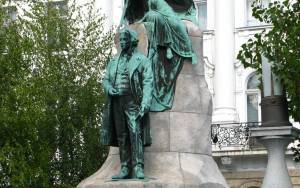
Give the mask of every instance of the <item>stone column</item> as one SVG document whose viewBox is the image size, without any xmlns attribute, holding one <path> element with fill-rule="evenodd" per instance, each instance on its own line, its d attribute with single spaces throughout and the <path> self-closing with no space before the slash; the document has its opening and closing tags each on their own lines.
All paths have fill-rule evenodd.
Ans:
<svg viewBox="0 0 300 188">
<path fill-rule="evenodd" d="M 268 163 L 265 175 L 263 182 L 262 188 L 291 188 L 293 187 L 289 176 L 285 160 L 285 153 L 287 146 L 290 142 L 291 141 L 291 137 L 276 136 L 266 136 L 268 137 L 263 137 L 258 140 L 265 146 L 268 151 Z"/>
<path fill-rule="evenodd" d="M 300 130 L 295 128 L 291 126 L 272 126 L 268 127 L 260 127 L 250 128 L 251 137 L 259 139 L 257 140 L 264 145 L 268 152 L 268 162 L 267 167 L 264 178 L 262 188 L 293 188 L 292 183 L 290 178 L 288 172 L 287 166 L 285 160 L 285 153 L 287 146 L 293 138 L 297 137 L 300 131 Z"/>
<path fill-rule="evenodd" d="M 215 87 L 215 94 L 213 118 L 213 122 L 236 122 L 237 118 L 235 104 L 235 73 L 234 68 L 235 56 L 235 52 L 234 19 L 234 0 L 221 0 L 215 2 L 215 76 L 216 74 L 214 82 Z"/>
</svg>

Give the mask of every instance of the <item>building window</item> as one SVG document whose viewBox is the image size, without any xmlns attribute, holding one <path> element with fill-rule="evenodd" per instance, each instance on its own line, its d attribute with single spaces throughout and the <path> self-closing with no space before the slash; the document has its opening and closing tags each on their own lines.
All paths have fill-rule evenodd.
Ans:
<svg viewBox="0 0 300 188">
<path fill-rule="evenodd" d="M 62 18 L 64 18 L 67 14 L 68 9 L 67 2 L 66 0 L 61 0 L 63 1 L 51 1 L 47 2 L 47 6 L 49 11 L 52 11 L 59 15 Z"/>
<path fill-rule="evenodd" d="M 260 99 L 260 88 L 259 90 L 260 81 L 259 77 L 257 74 L 253 74 L 249 79 L 247 83 L 247 88 L 246 92 L 247 100 L 247 122 L 258 122 L 260 119 L 260 105 L 259 107 Z"/>
<path fill-rule="evenodd" d="M 261 22 L 252 16 L 252 9 L 251 5 L 257 0 L 247 0 L 247 26 L 254 26 L 266 24 L 263 22 Z M 268 7 L 268 6 L 270 2 L 270 0 L 260 0 L 260 2 L 259 2 L 261 7 Z"/>
<path fill-rule="evenodd" d="M 5 21 L 4 19 L 3 25 L 4 27 L 6 26 L 13 21 L 15 21 L 17 18 L 17 8 L 14 6 L 3 6 L 5 7 L 0 7 L 1 17 L 4 17 Z"/>
<path fill-rule="evenodd" d="M 67 32 L 67 19 L 68 10 L 67 1 L 63 0 L 64 1 L 51 1 L 47 2 L 48 15 L 56 19 L 50 19 L 50 23 L 47 32 L 48 32 L 48 36 L 47 36 L 50 47 L 56 49 L 62 49 L 66 46 L 63 46 L 65 42 L 63 41 L 67 40 L 65 33 Z"/>
<path fill-rule="evenodd" d="M 199 25 L 202 30 L 206 30 L 207 28 L 207 0 L 201 0 L 199 1 L 195 1 L 195 5 L 197 10 L 197 16 L 199 23 Z"/>
<path fill-rule="evenodd" d="M 9 6 L 11 7 L 6 7 L 6 12 L 8 16 L 9 19 L 13 20 L 13 21 L 17 19 L 17 8 L 14 6 Z"/>
</svg>

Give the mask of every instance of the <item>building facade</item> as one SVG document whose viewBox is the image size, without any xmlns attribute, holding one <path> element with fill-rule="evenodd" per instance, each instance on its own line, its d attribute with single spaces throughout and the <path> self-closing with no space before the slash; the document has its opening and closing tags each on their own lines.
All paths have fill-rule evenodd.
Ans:
<svg viewBox="0 0 300 188">
<path fill-rule="evenodd" d="M 213 115 L 213 123 L 220 125 L 218 132 L 219 140 L 216 145 L 213 145 L 213 154 L 229 185 L 233 188 L 252 188 L 261 187 L 263 178 L 267 163 L 267 153 L 264 147 L 249 137 L 247 127 L 254 125 L 261 121 L 260 108 L 260 101 L 259 78 L 255 70 L 249 68 L 245 68 L 236 58 L 242 44 L 259 32 L 272 27 L 255 19 L 252 15 L 252 10 L 251 5 L 254 0 L 228 0 L 224 1 L 210 0 L 195 1 L 198 12 L 199 21 L 206 20 L 203 25 L 204 37 L 204 55 L 206 74 L 206 78 L 213 97 L 214 110 Z M 300 165 L 294 162 L 292 156 L 292 152 L 288 150 L 286 157 L 287 164 L 294 187 L 300 187 L 299 177 L 300 173 Z M 267 6 L 273 0 L 261 0 L 261 6 Z M 299 126 L 295 122 L 295 126 Z"/>
</svg>

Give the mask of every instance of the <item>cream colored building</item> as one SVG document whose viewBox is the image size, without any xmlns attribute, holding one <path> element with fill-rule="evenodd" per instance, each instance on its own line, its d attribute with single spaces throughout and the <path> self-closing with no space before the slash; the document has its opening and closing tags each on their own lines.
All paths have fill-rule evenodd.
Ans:
<svg viewBox="0 0 300 188">
<path fill-rule="evenodd" d="M 245 122 L 258 122 L 261 120 L 260 113 L 260 91 L 258 88 L 259 82 L 255 70 L 248 68 L 246 70 L 236 58 L 241 45 L 257 33 L 273 26 L 257 21 L 252 15 L 251 4 L 253 0 L 204 0 L 195 2 L 206 14 L 198 14 L 201 16 L 199 20 L 206 20 L 204 27 L 204 52 L 206 72 L 206 76 L 214 101 L 214 106 L 213 121 L 220 124 L 224 127 L 223 134 L 219 133 L 221 138 L 229 141 L 219 148 L 218 144 L 213 146 L 214 154 L 216 160 L 225 177 L 232 188 L 255 188 L 261 186 L 267 163 L 267 152 L 252 139 L 246 141 L 244 136 L 237 136 L 245 134 L 245 129 L 238 123 Z M 292 152 L 287 150 L 286 161 L 294 187 L 300 187 L 300 183 L 299 179 L 300 173 L 300 164 L 295 163 L 292 158 Z M 267 6 L 271 0 L 262 0 L 262 6 Z M 232 131 L 236 130 L 243 131 L 235 135 Z M 225 133 L 232 136 L 226 137 Z M 236 140 L 241 140 L 238 144 Z"/>
</svg>

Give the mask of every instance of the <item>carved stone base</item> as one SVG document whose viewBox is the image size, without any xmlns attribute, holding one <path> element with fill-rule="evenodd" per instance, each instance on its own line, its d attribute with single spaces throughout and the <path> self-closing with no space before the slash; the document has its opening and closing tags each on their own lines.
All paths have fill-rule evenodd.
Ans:
<svg viewBox="0 0 300 188">
<path fill-rule="evenodd" d="M 193 65 L 188 61 L 184 62 L 183 68 L 177 79 L 176 89 L 174 101 L 172 109 L 168 111 L 155 113 L 150 113 L 151 132 L 153 144 L 145 149 L 145 176 L 151 179 L 147 181 L 128 180 L 111 182 L 110 177 L 118 172 L 120 168 L 120 162 L 117 148 L 111 148 L 108 158 L 100 170 L 80 183 L 77 188 L 170 188 L 229 188 L 225 180 L 212 157 L 211 152 L 211 136 L 210 132 L 212 111 L 212 107 L 211 96 L 208 90 L 204 75 L 204 70 L 202 60 L 202 38 L 201 33 L 196 26 L 189 22 L 185 22 L 187 26 L 194 50 L 198 54 L 199 64 Z M 139 35 L 146 36 L 146 31 L 141 24 L 133 27 L 138 31 Z"/>
<path fill-rule="evenodd" d="M 92 176 L 82 182 L 78 186 L 78 188 L 126 188 L 124 187 L 133 188 L 197 188 L 225 188 L 226 184 L 216 165 L 211 156 L 196 154 L 172 152 L 145 152 L 145 174 L 150 180 L 141 181 L 137 180 L 110 181 L 110 177 L 118 172 L 119 168 L 119 156 L 116 154 L 110 154 L 110 155 L 102 168 Z"/>
</svg>

